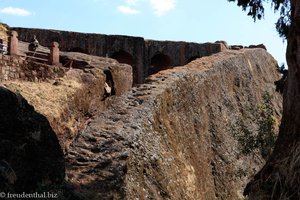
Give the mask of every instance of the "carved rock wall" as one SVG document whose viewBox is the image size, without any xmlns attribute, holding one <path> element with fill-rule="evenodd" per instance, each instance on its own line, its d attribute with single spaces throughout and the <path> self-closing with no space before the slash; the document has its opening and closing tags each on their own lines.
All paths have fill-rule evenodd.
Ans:
<svg viewBox="0 0 300 200">
<path fill-rule="evenodd" d="M 68 181 L 78 186 L 77 192 L 90 199 L 177 199 L 196 200 L 225 199 L 232 200 L 243 199 L 242 194 L 244 188 L 250 177 L 263 165 L 262 158 L 242 155 L 238 147 L 238 143 L 230 131 L 229 123 L 238 119 L 244 119 L 249 105 L 259 105 L 262 101 L 262 94 L 266 91 L 274 95 L 274 107 L 279 119 L 281 111 L 281 96 L 275 93 L 274 81 L 280 78 L 276 70 L 277 63 L 264 49 L 252 49 L 252 50 L 228 51 L 211 56 L 198 59 L 184 66 L 166 70 L 149 77 L 144 84 L 118 99 L 112 104 L 112 108 L 101 114 L 93 121 L 87 127 L 70 146 L 70 150 L 67 156 L 67 172 Z"/>
<path fill-rule="evenodd" d="M 211 55 L 227 48 L 221 43 L 205 43 L 205 44 L 181 42 L 144 40 L 144 38 L 138 37 L 114 35 L 93 34 L 51 30 L 22 28 L 13 28 L 13 30 L 17 31 L 19 35 L 19 40 L 29 42 L 35 34 L 41 45 L 48 46 L 54 41 L 59 42 L 61 51 L 71 51 L 78 52 L 105 57 L 106 56 L 113 58 L 123 63 L 131 65 L 133 69 L 134 83 L 143 83 L 145 78 L 152 72 L 149 70 L 152 64 L 151 62 L 154 56 L 160 54 L 164 56 L 157 60 L 158 63 L 156 71 L 160 70 L 162 65 L 167 65 L 164 67 L 169 68 L 186 64 L 192 59 L 210 55 Z M 166 63 L 165 63 L 163 58 L 165 57 L 171 61 Z"/>
</svg>

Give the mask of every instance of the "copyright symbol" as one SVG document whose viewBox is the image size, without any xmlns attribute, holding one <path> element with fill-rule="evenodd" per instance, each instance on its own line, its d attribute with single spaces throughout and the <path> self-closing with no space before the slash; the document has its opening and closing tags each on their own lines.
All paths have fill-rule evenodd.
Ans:
<svg viewBox="0 0 300 200">
<path fill-rule="evenodd" d="M 6 194 L 3 192 L 0 193 L 0 198 L 5 198 Z"/>
</svg>

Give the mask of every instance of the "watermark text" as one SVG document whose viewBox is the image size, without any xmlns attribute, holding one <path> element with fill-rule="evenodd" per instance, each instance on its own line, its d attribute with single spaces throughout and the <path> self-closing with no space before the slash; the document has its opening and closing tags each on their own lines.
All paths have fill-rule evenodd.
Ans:
<svg viewBox="0 0 300 200">
<path fill-rule="evenodd" d="M 8 193 L 2 192 L 0 192 L 0 200 L 1 198 L 4 199 L 36 199 L 58 199 L 58 193 L 52 192 L 43 192 L 25 193 L 26 192 L 20 193 L 14 193 L 6 192 Z"/>
</svg>

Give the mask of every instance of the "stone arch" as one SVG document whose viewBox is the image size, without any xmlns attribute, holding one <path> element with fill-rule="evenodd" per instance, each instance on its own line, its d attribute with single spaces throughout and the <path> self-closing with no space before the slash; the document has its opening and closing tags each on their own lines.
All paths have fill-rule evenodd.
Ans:
<svg viewBox="0 0 300 200">
<path fill-rule="evenodd" d="M 71 48 L 67 51 L 70 52 L 77 52 L 87 54 L 89 54 L 87 51 L 79 47 L 73 47 L 75 48 Z"/>
<path fill-rule="evenodd" d="M 189 63 L 201 57 L 199 56 L 194 56 L 190 57 L 187 61 L 187 63 Z"/>
<path fill-rule="evenodd" d="M 116 60 L 120 63 L 123 63 L 133 66 L 134 62 L 133 56 L 129 53 L 125 51 L 121 50 L 117 52 L 114 52 L 111 57 L 112 58 Z"/>
<path fill-rule="evenodd" d="M 153 74 L 159 72 L 159 71 L 167 69 L 172 68 L 172 61 L 170 57 L 164 54 L 160 53 L 157 54 L 151 58 L 150 68 L 149 70 L 149 74 Z"/>
<path fill-rule="evenodd" d="M 133 56 L 129 53 L 125 51 L 121 50 L 116 52 L 115 52 L 111 55 L 111 59 L 112 58 L 116 60 L 120 63 L 124 63 L 129 65 L 132 66 L 133 80 L 133 84 L 139 83 L 138 82 L 138 77 L 139 75 L 135 65 L 135 62 Z M 141 74 L 140 76 L 142 76 Z"/>
</svg>

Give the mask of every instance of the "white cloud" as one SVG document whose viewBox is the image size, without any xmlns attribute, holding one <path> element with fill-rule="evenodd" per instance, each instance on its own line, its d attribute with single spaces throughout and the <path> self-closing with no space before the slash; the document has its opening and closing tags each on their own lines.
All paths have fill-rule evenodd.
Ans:
<svg viewBox="0 0 300 200">
<path fill-rule="evenodd" d="M 5 8 L 0 8 L 0 13 L 9 14 L 9 15 L 24 16 L 29 16 L 33 14 L 28 11 L 24 9 L 12 7 L 7 7 Z"/>
<path fill-rule="evenodd" d="M 136 14 L 141 13 L 141 11 L 134 8 L 137 7 L 140 2 L 149 2 L 150 5 L 154 11 L 154 14 L 157 16 L 161 16 L 174 9 L 175 9 L 176 4 L 176 0 L 123 0 L 126 5 L 122 5 L 117 8 L 119 11 L 125 14 Z"/>
<path fill-rule="evenodd" d="M 134 5 L 139 1 L 141 0 L 126 0 L 126 4 Z"/>
<path fill-rule="evenodd" d="M 169 11 L 174 9 L 175 7 L 176 1 L 174 0 L 150 0 L 150 3 L 154 10 L 155 15 L 160 16 L 161 16 L 168 12 Z"/>
<path fill-rule="evenodd" d="M 139 12 L 141 11 L 132 8 L 128 6 L 119 6 L 117 7 L 118 11 L 119 11 L 124 14 L 131 14 L 132 15 L 141 13 Z"/>
</svg>

